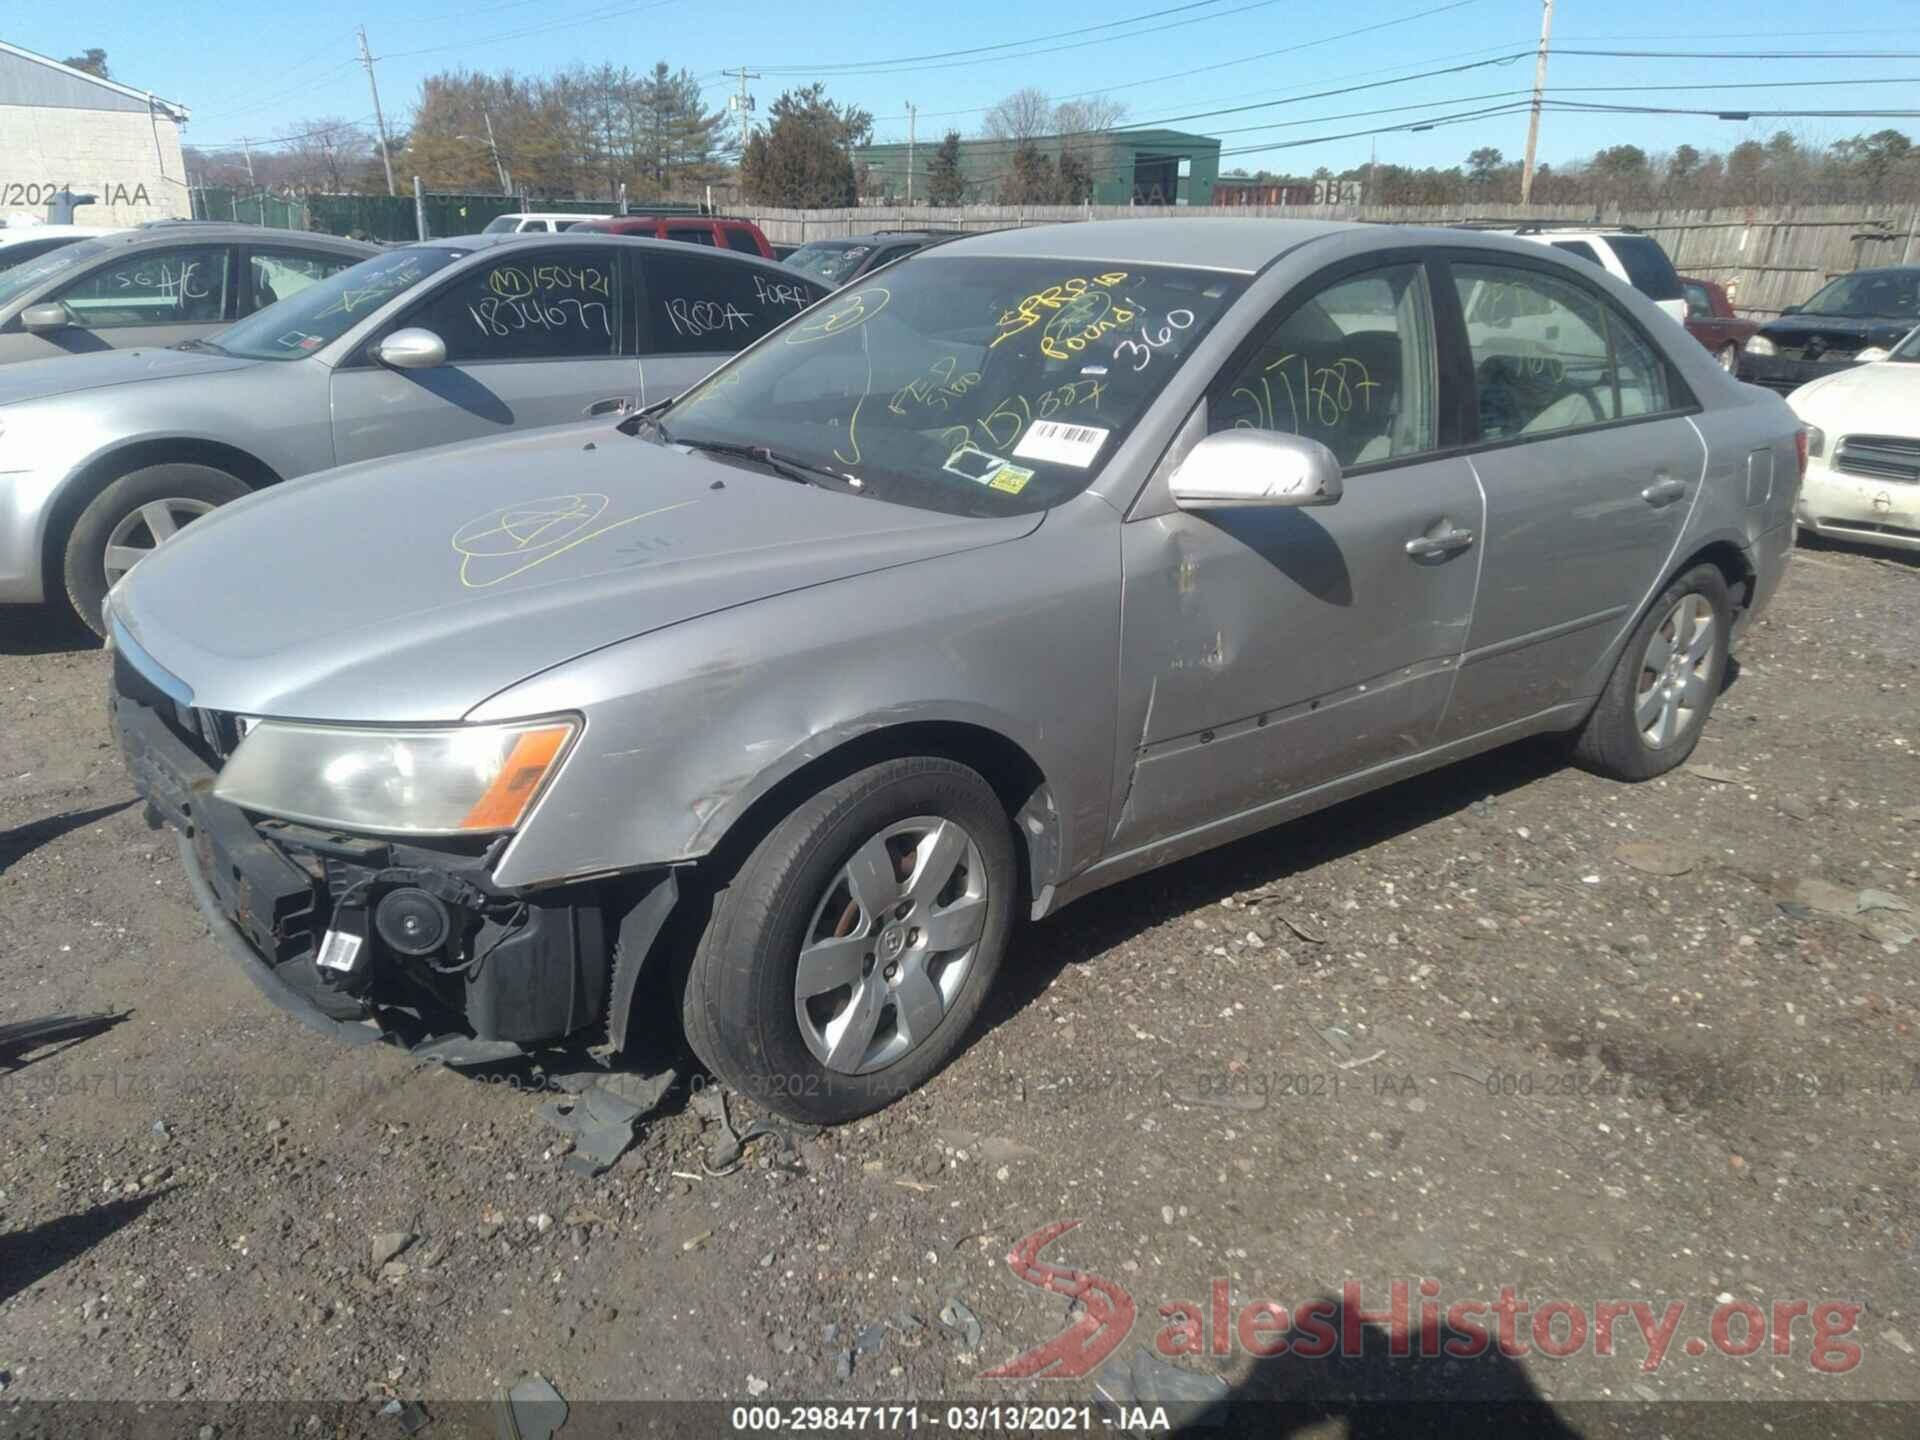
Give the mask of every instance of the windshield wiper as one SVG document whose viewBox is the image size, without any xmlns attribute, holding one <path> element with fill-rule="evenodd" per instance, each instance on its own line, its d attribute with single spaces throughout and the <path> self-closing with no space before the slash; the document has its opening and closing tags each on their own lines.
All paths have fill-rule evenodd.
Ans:
<svg viewBox="0 0 1920 1440">
<path fill-rule="evenodd" d="M 664 443 L 667 439 L 667 433 L 659 418 L 673 408 L 680 401 L 678 395 L 638 411 L 615 427 L 630 436 L 638 436 L 642 425 L 653 430 Z"/>
<path fill-rule="evenodd" d="M 858 488 L 858 482 L 835 471 L 778 452 L 767 446 L 734 442 L 679 439 L 670 442 L 701 452 L 747 459 L 761 464 L 786 479 L 823 488 L 821 477 L 843 484 L 851 484 Z M 662 440 L 669 439 L 662 429 Z"/>
<path fill-rule="evenodd" d="M 193 351 L 204 350 L 223 355 L 230 353 L 223 347 L 207 339 L 195 337 L 177 343 L 173 348 L 185 351 Z"/>
</svg>

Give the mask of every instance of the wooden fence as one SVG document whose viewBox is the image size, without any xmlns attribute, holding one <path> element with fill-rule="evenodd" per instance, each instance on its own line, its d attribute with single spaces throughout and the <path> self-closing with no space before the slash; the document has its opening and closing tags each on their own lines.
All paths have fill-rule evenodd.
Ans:
<svg viewBox="0 0 1920 1440">
<path fill-rule="evenodd" d="M 1920 207 L 1807 206 L 1635 211 L 1606 207 L 1599 224 L 1636 226 L 1659 240 L 1681 273 L 1729 284 L 1738 311 L 1762 319 L 1807 299 L 1830 278 L 1867 266 L 1920 262 Z M 1496 221 L 1595 221 L 1591 206 L 1328 206 L 1324 207 L 1244 206 L 1153 208 L 1118 206 L 1060 206 L 1028 207 L 971 205 L 962 207 L 866 207 L 838 210 L 792 210 L 743 207 L 728 212 L 755 220 L 773 242 L 787 245 L 890 228 L 927 227 L 976 231 L 1064 222 L 1119 219 L 1284 218 L 1436 225 Z"/>
</svg>

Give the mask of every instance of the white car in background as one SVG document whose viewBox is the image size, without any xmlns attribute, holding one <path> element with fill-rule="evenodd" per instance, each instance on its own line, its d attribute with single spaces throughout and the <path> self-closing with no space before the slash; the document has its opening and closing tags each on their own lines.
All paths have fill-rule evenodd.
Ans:
<svg viewBox="0 0 1920 1440">
<path fill-rule="evenodd" d="M 58 249 L 85 239 L 119 234 L 127 227 L 34 223 L 9 223 L 0 229 L 0 272 Z"/>
<path fill-rule="evenodd" d="M 1492 233 L 1504 233 L 1547 246 L 1597 265 L 1615 278 L 1639 290 L 1676 321 L 1684 323 L 1688 308 L 1677 270 L 1657 240 L 1633 227 L 1578 229 L 1548 221 L 1513 226 L 1474 226 Z"/>
<path fill-rule="evenodd" d="M 566 231 L 582 221 L 610 219 L 611 215 L 564 212 L 514 212 L 495 217 L 486 224 L 480 233 L 486 234 L 525 233 L 556 233 Z"/>
<path fill-rule="evenodd" d="M 1808 427 L 1809 459 L 1796 513 L 1800 529 L 1822 536 L 1920 552 L 1920 328 L 1916 328 L 1887 353 L 1860 352 L 1871 361 L 1815 380 L 1792 392 L 1787 402 Z"/>
</svg>

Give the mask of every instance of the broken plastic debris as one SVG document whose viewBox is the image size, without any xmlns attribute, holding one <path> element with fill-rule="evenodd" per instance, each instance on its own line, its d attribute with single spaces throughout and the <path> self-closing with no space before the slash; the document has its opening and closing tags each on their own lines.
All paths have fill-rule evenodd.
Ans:
<svg viewBox="0 0 1920 1440">
<path fill-rule="evenodd" d="M 638 1120 L 657 1106 L 677 1078 L 672 1069 L 650 1076 L 610 1075 L 588 1088 L 576 1100 L 551 1102 L 540 1109 L 543 1119 L 574 1138 L 575 1150 L 561 1162 L 564 1169 L 591 1178 L 607 1171 L 634 1142 Z"/>
<path fill-rule="evenodd" d="M 1229 1386 L 1224 1379 L 1176 1367 L 1144 1348 L 1137 1347 L 1108 1358 L 1094 1373 L 1094 1397 L 1109 1412 L 1125 1407 L 1173 1405 L 1192 1408 L 1181 1416 L 1179 1427 L 1217 1425 L 1225 1421 Z"/>
<path fill-rule="evenodd" d="M 978 1349 L 983 1339 L 983 1327 L 974 1312 L 962 1301 L 956 1297 L 951 1297 L 944 1304 L 939 1315 L 941 1323 L 961 1336 L 966 1347 L 970 1351 Z"/>
<path fill-rule="evenodd" d="M 565 1423 L 569 1414 L 567 1404 L 552 1383 L 537 1374 L 522 1380 L 500 1395 L 496 1403 L 497 1430 L 501 1440 L 549 1440 Z"/>
</svg>

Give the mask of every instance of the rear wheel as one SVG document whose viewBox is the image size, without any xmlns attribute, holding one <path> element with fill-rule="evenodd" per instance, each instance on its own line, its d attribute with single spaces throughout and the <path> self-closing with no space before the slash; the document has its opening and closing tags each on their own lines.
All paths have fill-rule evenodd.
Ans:
<svg viewBox="0 0 1920 1440">
<path fill-rule="evenodd" d="M 1574 758 L 1585 767 L 1616 779 L 1643 781 L 1681 765 L 1693 751 L 1724 680 L 1731 627 L 1731 599 L 1724 576 L 1716 566 L 1704 563 L 1679 576 L 1660 594 L 1632 635 L 1603 693 L 1575 741 Z"/>
<path fill-rule="evenodd" d="M 911 757 L 878 763 L 822 790 L 788 816 L 754 849 L 719 897 L 694 957 L 682 1003 L 687 1039 L 695 1051 L 720 1077 L 774 1111 L 811 1123 L 840 1123 L 879 1109 L 928 1079 L 957 1053 L 998 970 L 1011 930 L 1017 887 L 1011 824 L 995 792 L 975 770 L 939 757 Z"/>
<path fill-rule="evenodd" d="M 110 587 L 138 562 L 193 521 L 222 505 L 250 493 L 250 486 L 225 471 L 192 463 L 167 463 L 137 469 L 110 483 L 81 513 L 68 538 L 64 554 L 64 586 L 71 605 L 80 618 L 98 634 L 105 635 L 101 606 Z"/>
</svg>

